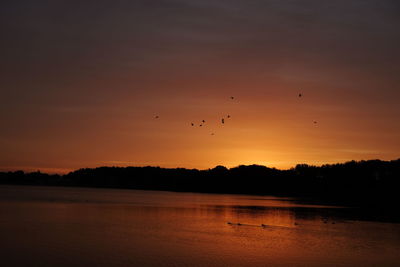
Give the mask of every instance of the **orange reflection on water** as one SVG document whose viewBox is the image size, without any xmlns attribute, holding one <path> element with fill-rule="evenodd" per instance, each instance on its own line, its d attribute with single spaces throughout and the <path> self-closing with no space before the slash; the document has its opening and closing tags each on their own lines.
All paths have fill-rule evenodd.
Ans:
<svg viewBox="0 0 400 267">
<path fill-rule="evenodd" d="M 343 208 L 299 204 L 293 199 L 236 195 L 223 195 L 96 189 L 24 187 L 0 187 L 1 236 L 0 247 L 4 253 L 3 261 L 6 265 L 77 266 L 125 266 L 129 265 L 140 266 L 271 266 L 342 266 L 346 265 L 359 266 L 390 266 L 400 264 L 400 226 L 396 224 L 351 220 L 341 214 Z M 243 223 L 241 225 L 228 225 L 227 221 Z"/>
</svg>

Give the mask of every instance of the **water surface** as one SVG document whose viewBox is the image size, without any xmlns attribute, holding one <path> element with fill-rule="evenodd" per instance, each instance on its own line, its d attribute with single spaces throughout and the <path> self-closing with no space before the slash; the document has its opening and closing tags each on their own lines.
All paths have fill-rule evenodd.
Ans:
<svg viewBox="0 0 400 267">
<path fill-rule="evenodd" d="M 400 224 L 370 221 L 358 216 L 356 211 L 341 207 L 305 204 L 301 204 L 297 199 L 240 195 L 224 195 L 105 189 L 45 187 L 0 186 L 0 245 L 2 266 L 289 266 L 400 266 Z M 243 225 L 231 225 L 226 222 L 239 223 Z"/>
</svg>

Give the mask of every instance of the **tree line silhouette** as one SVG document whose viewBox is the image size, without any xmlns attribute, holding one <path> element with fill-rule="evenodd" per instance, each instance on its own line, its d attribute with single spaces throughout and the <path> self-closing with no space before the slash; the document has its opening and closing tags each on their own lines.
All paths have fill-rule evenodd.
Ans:
<svg viewBox="0 0 400 267">
<path fill-rule="evenodd" d="M 391 161 L 373 160 L 316 166 L 301 164 L 289 170 L 281 170 L 258 165 L 240 166 L 229 169 L 223 166 L 218 166 L 212 169 L 204 170 L 177 168 L 173 169 L 156 167 L 109 167 L 87 168 L 77 170 L 64 175 L 52 175 L 39 172 L 26 173 L 22 171 L 8 172 L 0 172 L 0 184 L 27 185 L 66 186 L 113 188 L 150 190 L 161 190 L 183 192 L 226 193 L 290 196 L 324 200 L 346 201 L 350 203 L 374 203 L 384 201 L 394 201 L 399 199 L 400 179 L 400 159 Z"/>
</svg>

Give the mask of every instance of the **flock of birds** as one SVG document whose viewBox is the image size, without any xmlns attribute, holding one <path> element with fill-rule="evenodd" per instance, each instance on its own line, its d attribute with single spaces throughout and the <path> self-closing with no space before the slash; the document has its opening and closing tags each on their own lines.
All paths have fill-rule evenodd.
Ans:
<svg viewBox="0 0 400 267">
<path fill-rule="evenodd" d="M 231 114 L 230 116 L 229 114 L 221 118 L 221 124 L 224 125 L 226 121 L 226 119 L 230 119 L 231 118 Z M 199 127 L 203 127 L 205 125 L 206 121 L 203 119 L 198 125 Z M 189 124 L 193 127 L 195 127 L 197 125 L 193 122 L 192 122 Z M 299 98 L 302 98 L 304 94 L 300 93 L 298 95 Z M 161 117 L 158 115 L 157 115 L 153 118 L 158 119 Z M 235 97 L 233 96 L 230 97 L 231 100 L 235 100 Z M 314 120 L 313 123 L 315 126 L 318 122 Z M 211 135 L 215 135 L 214 131 L 213 133 L 212 131 Z"/>
<path fill-rule="evenodd" d="M 236 223 L 228 221 L 227 224 L 233 226 L 246 226 L 259 227 L 263 228 L 272 227 L 284 227 L 282 226 L 271 225 L 263 224 L 259 225 L 251 224 L 246 224 L 238 222 Z M 298 225 L 296 222 L 294 225 Z"/>
<path fill-rule="evenodd" d="M 255 224 L 246 224 L 238 222 L 237 223 L 228 221 L 227 224 L 233 226 L 246 226 L 259 227 L 263 228 L 272 227 L 278 227 L 278 226 L 274 225 L 262 224 L 259 225 Z M 329 223 L 329 219 L 327 218 L 323 218 L 322 221 L 324 224 L 328 224 Z M 294 222 L 293 226 L 298 226 L 300 225 L 296 222 Z M 336 224 L 336 222 L 332 220 L 330 223 L 332 224 Z M 283 227 L 284 226 L 280 226 L 279 227 Z"/>
</svg>

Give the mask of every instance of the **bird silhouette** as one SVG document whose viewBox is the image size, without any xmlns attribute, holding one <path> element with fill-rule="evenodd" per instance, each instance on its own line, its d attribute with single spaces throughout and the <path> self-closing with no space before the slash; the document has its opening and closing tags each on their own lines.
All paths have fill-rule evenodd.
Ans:
<svg viewBox="0 0 400 267">
<path fill-rule="evenodd" d="M 233 101 L 234 97 L 233 96 L 230 97 Z"/>
<path fill-rule="evenodd" d="M 205 123 L 205 120 L 202 120 L 203 123 Z"/>
<path fill-rule="evenodd" d="M 297 96 L 302 97 L 302 93 L 298 93 L 300 94 Z"/>
<path fill-rule="evenodd" d="M 191 126 L 194 126 L 194 123 L 191 123 Z"/>
<path fill-rule="evenodd" d="M 155 119 L 158 119 L 159 118 L 158 114 L 156 117 L 155 115 Z"/>
<path fill-rule="evenodd" d="M 221 121 L 222 123 L 223 125 L 225 121 L 223 117 Z"/>
<path fill-rule="evenodd" d="M 230 118 L 232 116 L 228 115 L 227 114 L 227 118 Z"/>
</svg>

